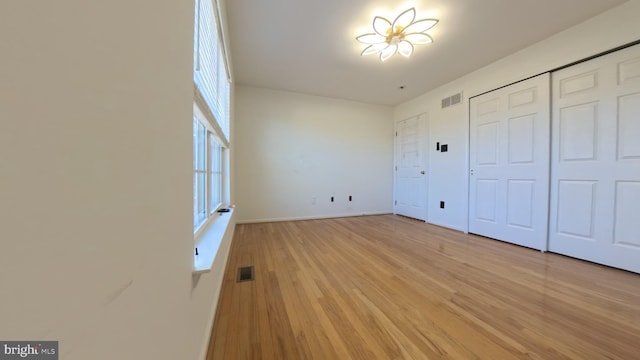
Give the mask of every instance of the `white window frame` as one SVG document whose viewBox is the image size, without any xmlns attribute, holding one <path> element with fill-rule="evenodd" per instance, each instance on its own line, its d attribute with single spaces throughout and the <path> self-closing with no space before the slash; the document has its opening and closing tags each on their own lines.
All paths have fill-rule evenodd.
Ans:
<svg viewBox="0 0 640 360">
<path fill-rule="evenodd" d="M 198 237 L 201 232 L 205 229 L 209 221 L 223 205 L 225 201 L 225 153 L 226 149 L 215 133 L 215 131 L 206 120 L 202 112 L 196 104 L 194 104 L 194 135 L 193 133 L 194 143 L 193 191 L 194 197 L 194 234 Z M 199 136 L 204 136 L 204 140 L 205 146 L 204 150 L 205 158 L 199 160 L 198 155 Z M 198 176 L 204 174 L 205 185 L 204 193 L 200 195 L 198 185 Z M 202 199 L 204 202 L 204 212 L 200 212 Z M 198 125 L 204 128 L 204 131 L 200 131 Z M 198 166 L 204 163 L 204 168 Z"/>
<path fill-rule="evenodd" d="M 198 196 L 197 181 L 198 175 L 194 166 L 194 231 L 196 242 L 208 226 L 217 210 L 229 201 L 226 186 L 228 179 L 227 167 L 224 162 L 229 145 L 230 87 L 230 75 L 221 25 L 219 5 L 217 0 L 195 0 L 193 83 L 194 85 L 194 119 L 206 127 L 206 177 L 206 190 L 205 207 L 206 217 L 203 221 L 197 209 L 202 200 Z M 195 150 L 196 137 L 194 133 L 194 161 L 196 157 Z"/>
<path fill-rule="evenodd" d="M 231 75 L 220 14 L 219 0 L 195 0 L 193 81 L 194 85 L 194 118 L 206 127 L 206 188 L 205 203 L 206 220 L 196 223 L 198 213 L 194 210 L 194 275 L 211 271 L 215 261 L 225 255 L 219 252 L 225 238 L 230 239 L 233 234 L 233 207 L 230 203 L 229 178 L 229 158 L 231 82 Z M 194 209 L 198 203 L 198 191 L 194 180 Z M 228 212 L 217 212 L 221 207 L 229 208 Z M 200 196 L 204 192 L 200 188 Z"/>
<path fill-rule="evenodd" d="M 207 137 L 208 131 L 204 123 L 194 116 L 193 121 L 193 199 L 194 232 L 201 228 L 208 218 L 209 214 L 207 203 L 208 193 L 207 189 L 209 180 L 208 176 L 208 158 Z"/>
<path fill-rule="evenodd" d="M 209 131 L 208 136 L 208 151 L 209 159 L 207 172 L 208 180 L 208 205 L 209 215 L 211 215 L 222 206 L 223 192 L 223 163 L 224 155 L 223 157 L 224 148 L 221 143 L 213 133 Z"/>
</svg>

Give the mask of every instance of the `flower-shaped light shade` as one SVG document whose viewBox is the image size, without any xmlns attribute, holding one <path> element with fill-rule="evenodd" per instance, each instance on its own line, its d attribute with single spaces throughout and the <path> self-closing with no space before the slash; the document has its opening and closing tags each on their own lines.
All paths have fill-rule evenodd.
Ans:
<svg viewBox="0 0 640 360">
<path fill-rule="evenodd" d="M 373 28 L 374 32 L 361 35 L 355 38 L 362 43 L 368 45 L 362 52 L 361 55 L 380 54 L 381 61 L 385 61 L 392 56 L 397 53 L 407 57 L 411 56 L 414 50 L 414 45 L 430 44 L 433 40 L 426 32 L 438 23 L 438 19 L 427 19 L 415 20 L 416 13 L 415 8 L 411 8 L 401 13 L 393 22 L 377 15 L 373 21 Z"/>
</svg>

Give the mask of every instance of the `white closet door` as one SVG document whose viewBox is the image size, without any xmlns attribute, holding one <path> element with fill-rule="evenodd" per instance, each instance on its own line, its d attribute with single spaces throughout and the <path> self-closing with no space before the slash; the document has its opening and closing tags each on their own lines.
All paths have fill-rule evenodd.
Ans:
<svg viewBox="0 0 640 360">
<path fill-rule="evenodd" d="M 470 104 L 470 175 L 469 232 L 540 250 L 547 249 L 550 133 L 550 96 L 549 92 L 550 80 L 549 74 L 544 74 L 471 99 Z"/>
<path fill-rule="evenodd" d="M 549 250 L 555 252 L 640 273 L 640 46 L 635 46 L 553 73 L 552 172 L 550 231 Z"/>
<path fill-rule="evenodd" d="M 427 217 L 427 193 L 428 179 L 427 175 L 426 122 L 426 113 L 411 118 L 396 122 L 395 128 L 396 132 L 396 146 L 395 155 L 396 159 L 395 176 L 395 191 L 394 213 L 426 221 Z"/>
</svg>

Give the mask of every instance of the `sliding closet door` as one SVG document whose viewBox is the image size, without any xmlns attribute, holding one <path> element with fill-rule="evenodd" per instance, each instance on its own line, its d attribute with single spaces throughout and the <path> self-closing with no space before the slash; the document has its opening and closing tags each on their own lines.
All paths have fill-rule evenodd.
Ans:
<svg viewBox="0 0 640 360">
<path fill-rule="evenodd" d="M 553 73 L 552 171 L 550 231 L 549 250 L 555 252 L 640 273 L 640 46 L 635 46 Z"/>
<path fill-rule="evenodd" d="M 470 188 L 469 211 L 469 232 L 540 250 L 545 250 L 547 245 L 550 134 L 549 75 L 544 74 L 471 99 L 470 104 Z"/>
</svg>

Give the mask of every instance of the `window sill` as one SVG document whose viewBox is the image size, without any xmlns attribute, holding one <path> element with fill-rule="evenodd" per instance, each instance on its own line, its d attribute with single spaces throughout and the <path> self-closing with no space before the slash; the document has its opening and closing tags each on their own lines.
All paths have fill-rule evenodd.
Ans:
<svg viewBox="0 0 640 360">
<path fill-rule="evenodd" d="M 226 213 L 220 213 L 206 225 L 206 228 L 200 233 L 198 238 L 196 241 L 196 246 L 198 250 L 198 255 L 194 255 L 194 260 L 193 273 L 195 274 L 206 273 L 211 271 L 213 263 L 218 253 L 218 251 L 227 231 L 231 230 L 228 225 L 233 224 L 231 220 L 234 213 L 234 209 L 230 209 L 230 211 Z"/>
</svg>

